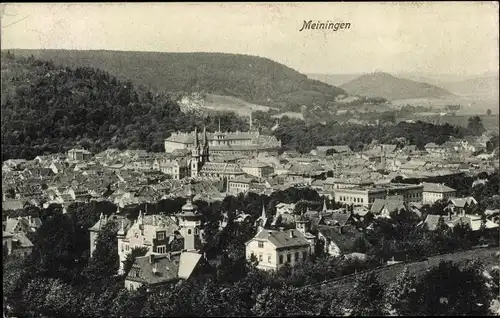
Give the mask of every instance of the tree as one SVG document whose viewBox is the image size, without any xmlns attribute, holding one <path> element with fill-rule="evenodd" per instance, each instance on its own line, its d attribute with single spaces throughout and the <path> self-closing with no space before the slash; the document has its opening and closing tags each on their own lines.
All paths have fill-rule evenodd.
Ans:
<svg viewBox="0 0 500 318">
<path fill-rule="evenodd" d="M 486 131 L 482 123 L 482 121 L 480 117 L 478 116 L 473 116 L 468 119 L 468 123 L 467 127 L 474 135 L 478 136 L 482 134 Z"/>
<path fill-rule="evenodd" d="M 399 274 L 394 282 L 389 285 L 385 292 L 384 296 L 384 300 L 386 308 L 386 312 L 391 315 L 396 315 L 403 316 L 408 315 L 413 311 L 409 306 L 409 298 L 413 297 L 413 295 L 416 291 L 415 287 L 416 283 L 416 278 L 410 274 L 407 266 L 405 269 Z"/>
<path fill-rule="evenodd" d="M 411 311 L 411 315 L 418 316 L 434 315 L 439 316 L 469 315 L 482 316 L 487 315 L 489 310 L 489 304 L 493 298 L 493 294 L 487 286 L 487 278 L 482 274 L 483 270 L 483 266 L 478 262 L 470 262 L 461 268 L 458 264 L 455 264 L 450 261 L 442 261 L 439 265 L 429 270 L 423 275 L 417 279 L 416 290 L 408 299 Z"/>
<path fill-rule="evenodd" d="M 123 271 L 123 276 L 127 276 L 135 260 L 135 258 L 143 256 L 147 254 L 148 250 L 148 248 L 143 246 L 138 246 L 140 247 L 133 247 L 131 251 L 127 256 L 125 261 L 124 262 L 123 268 L 124 272 Z"/>
<path fill-rule="evenodd" d="M 85 271 L 85 274 L 90 281 L 100 277 L 111 277 L 117 274 L 119 263 L 116 228 L 119 226 L 112 220 L 105 224 L 101 231 L 98 234 L 96 242 L 96 247 Z"/>
<path fill-rule="evenodd" d="M 37 231 L 33 249 L 30 257 L 31 259 L 29 266 L 37 275 L 49 278 L 59 278 L 66 282 L 73 282 L 77 281 L 81 278 L 81 274 L 87 262 L 89 246 L 88 230 L 75 226 L 68 214 L 60 215 L 56 215 L 45 221 Z"/>
<path fill-rule="evenodd" d="M 351 310 L 351 315 L 358 316 L 381 316 L 384 312 L 381 300 L 383 297 L 383 289 L 378 280 L 377 276 L 373 271 L 355 278 L 355 282 L 350 294 L 348 302 Z"/>
<path fill-rule="evenodd" d="M 310 316 L 317 315 L 321 298 L 320 293 L 316 290 L 312 289 L 296 289 L 286 285 L 284 288 L 276 289 L 267 287 L 258 295 L 256 303 L 252 309 L 253 314 L 257 316 Z"/>
</svg>

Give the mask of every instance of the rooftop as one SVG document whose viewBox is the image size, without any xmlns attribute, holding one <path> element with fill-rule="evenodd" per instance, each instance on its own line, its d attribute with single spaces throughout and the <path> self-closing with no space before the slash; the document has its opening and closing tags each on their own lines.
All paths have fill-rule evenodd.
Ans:
<svg viewBox="0 0 500 318">
<path fill-rule="evenodd" d="M 277 249 L 304 246 L 309 246 L 309 243 L 305 237 L 299 231 L 295 229 L 284 231 L 278 231 L 268 230 L 264 229 L 253 238 L 259 240 L 264 240 L 268 241 L 276 247 Z M 290 233 L 293 233 L 293 237 L 291 237 Z"/>
</svg>

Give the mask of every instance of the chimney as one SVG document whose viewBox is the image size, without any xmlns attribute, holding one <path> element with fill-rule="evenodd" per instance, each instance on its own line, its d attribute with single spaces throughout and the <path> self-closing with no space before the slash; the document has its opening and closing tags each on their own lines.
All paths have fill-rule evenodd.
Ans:
<svg viewBox="0 0 500 318">
<path fill-rule="evenodd" d="M 149 257 L 149 262 L 152 264 L 154 261 L 154 254 L 150 254 Z"/>
<path fill-rule="evenodd" d="M 290 230 L 289 234 L 290 232 L 290 238 L 294 238 L 294 233 L 293 229 L 291 230 Z"/>
</svg>

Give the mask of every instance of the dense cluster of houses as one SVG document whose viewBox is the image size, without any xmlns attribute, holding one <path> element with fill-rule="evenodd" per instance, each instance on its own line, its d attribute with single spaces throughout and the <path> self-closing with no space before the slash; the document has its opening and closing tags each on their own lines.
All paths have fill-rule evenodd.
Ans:
<svg viewBox="0 0 500 318">
<path fill-rule="evenodd" d="M 351 255 L 353 244 L 362 235 L 354 220 L 362 220 L 370 214 L 374 217 L 390 217 L 392 213 L 406 209 L 421 215 L 420 210 L 424 204 L 431 204 L 439 200 L 447 200 L 449 215 L 444 223 L 451 227 L 461 222 L 469 223 L 473 230 L 479 229 L 480 219 L 470 213 L 470 207 L 477 203 L 474 198 L 456 198 L 456 190 L 439 183 L 423 182 L 430 177 L 491 172 L 498 168 L 498 149 L 490 153 L 480 152 L 485 146 L 486 135 L 475 139 L 453 140 L 439 146 L 429 144 L 421 151 L 410 145 L 404 147 L 374 142 L 358 153 L 344 145 L 318 147 L 309 154 L 299 154 L 290 150 L 278 155 L 275 149 L 280 143 L 256 132 L 220 133 L 198 133 L 196 129 L 192 134 L 176 134 L 166 141 L 166 153 L 150 153 L 143 151 L 110 149 L 95 155 L 78 146 L 64 154 L 39 156 L 32 160 L 6 160 L 2 167 L 2 210 L 17 210 L 28 206 L 47 207 L 53 204 L 61 205 L 64 212 L 72 202 L 108 201 L 117 205 L 118 213 L 108 217 L 102 215 L 98 222 L 90 228 L 91 254 L 95 247 L 97 236 L 107 222 L 114 219 L 120 262 L 122 266 L 134 247 L 143 247 L 147 249 L 146 255 L 135 259 L 126 281 L 126 287 L 132 290 L 143 284 L 152 285 L 189 277 L 205 264 L 200 248 L 203 243 L 203 227 L 193 200 L 222 200 L 227 195 L 252 192 L 268 195 L 275 191 L 295 187 L 309 187 L 317 190 L 320 195 L 344 204 L 346 208 L 329 210 L 325 200 L 322 211 L 309 211 L 297 217 L 294 204 L 278 203 L 275 215 L 267 215 L 264 208 L 257 222 L 255 238 L 246 243 L 247 258 L 256 257 L 262 270 L 275 270 L 286 264 L 301 261 L 314 253 L 316 244 L 321 241 L 325 252 L 335 256 Z M 3 241 L 8 253 L 29 254 L 32 245 L 26 235 L 36 230 L 41 224 L 39 219 L 17 218 L 4 221 Z M 133 223 L 119 214 L 121 210 L 176 197 L 185 197 L 189 201 L 176 216 L 150 215 L 143 211 Z M 498 211 L 488 211 L 487 229 L 498 228 Z M 439 217 L 429 215 L 419 224 L 435 230 Z M 407 184 L 390 182 L 399 176 L 423 181 L 416 184 Z M 242 222 L 249 216 L 241 213 L 235 221 Z M 221 228 L 228 223 L 224 219 Z"/>
</svg>

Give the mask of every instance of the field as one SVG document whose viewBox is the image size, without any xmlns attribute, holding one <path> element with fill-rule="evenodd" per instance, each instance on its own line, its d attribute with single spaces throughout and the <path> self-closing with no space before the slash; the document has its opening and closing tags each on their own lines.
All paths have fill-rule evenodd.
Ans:
<svg viewBox="0 0 500 318">
<path fill-rule="evenodd" d="M 230 111 L 235 113 L 241 116 L 247 116 L 253 111 L 262 111 L 266 112 L 270 110 L 271 107 L 254 104 L 248 102 L 238 98 L 230 96 L 226 96 L 211 94 L 207 94 L 204 100 L 204 108 L 221 111 Z"/>
<path fill-rule="evenodd" d="M 441 124 L 448 123 L 456 126 L 467 127 L 468 120 L 472 115 L 443 116 L 441 116 L 437 115 L 431 116 L 420 116 L 416 115 L 406 119 L 419 120 L 426 122 L 440 123 Z M 494 130 L 499 128 L 499 119 L 498 115 L 493 115 L 489 116 L 485 115 L 480 115 L 483 125 L 487 130 Z"/>
<path fill-rule="evenodd" d="M 457 115 L 466 115 L 485 114 L 489 108 L 493 114 L 498 114 L 498 110 L 499 100 L 498 96 L 476 96 L 472 95 L 466 96 L 462 96 L 454 95 L 454 96 L 445 98 L 421 99 L 393 100 L 392 104 L 400 107 L 408 104 L 414 106 L 421 106 L 439 108 L 443 108 L 447 105 L 461 105 L 461 108 Z"/>
</svg>

